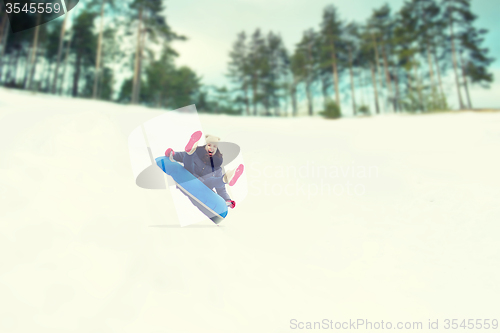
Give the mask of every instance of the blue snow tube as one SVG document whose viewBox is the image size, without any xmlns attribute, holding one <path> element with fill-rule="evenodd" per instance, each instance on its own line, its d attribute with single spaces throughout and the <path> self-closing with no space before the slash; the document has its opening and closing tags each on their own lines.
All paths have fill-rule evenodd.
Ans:
<svg viewBox="0 0 500 333">
<path fill-rule="evenodd" d="M 163 156 L 155 159 L 157 164 L 164 172 L 172 177 L 176 184 L 183 193 L 188 196 L 193 203 L 206 215 L 216 223 L 217 223 L 227 216 L 228 210 L 225 200 L 188 171 L 179 163 L 170 161 L 169 157 Z"/>
</svg>

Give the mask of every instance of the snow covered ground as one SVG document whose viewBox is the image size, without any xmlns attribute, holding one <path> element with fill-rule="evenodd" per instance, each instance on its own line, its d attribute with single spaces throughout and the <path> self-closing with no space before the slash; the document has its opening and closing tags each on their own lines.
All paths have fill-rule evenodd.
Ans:
<svg viewBox="0 0 500 333">
<path fill-rule="evenodd" d="M 0 332 L 134 332 L 284 332 L 307 331 L 307 322 L 330 324 L 361 320 L 396 327 L 398 322 L 422 322 L 422 331 L 428 331 L 429 319 L 440 326 L 431 332 L 445 331 L 445 320 L 499 319 L 500 243 L 500 113 L 455 112 L 426 115 L 393 115 L 332 121 L 316 118 L 276 119 L 199 115 L 204 130 L 241 146 L 247 168 L 248 194 L 219 228 L 208 221 L 180 228 L 169 191 L 141 189 L 134 184 L 126 140 L 133 127 L 164 112 L 138 107 L 34 95 L 0 89 Z M 324 325 L 315 331 L 333 331 Z"/>
</svg>

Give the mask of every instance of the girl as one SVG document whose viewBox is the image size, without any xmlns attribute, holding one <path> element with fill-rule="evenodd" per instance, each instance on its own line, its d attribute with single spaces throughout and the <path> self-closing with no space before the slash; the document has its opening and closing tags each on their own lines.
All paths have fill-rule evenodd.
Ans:
<svg viewBox="0 0 500 333">
<path fill-rule="evenodd" d="M 229 196 L 226 190 L 225 185 L 233 186 L 244 171 L 244 167 L 242 163 L 234 170 L 229 171 L 223 174 L 221 166 L 223 161 L 223 157 L 221 153 L 218 149 L 218 143 L 221 138 L 210 135 L 205 135 L 206 145 L 198 147 L 197 145 L 202 135 L 201 131 L 194 132 L 185 148 L 185 152 L 175 152 L 169 147 L 164 154 L 169 157 L 171 161 L 176 161 L 184 164 L 184 168 L 196 177 L 210 189 L 215 189 L 218 194 L 225 200 L 227 205 L 233 209 L 236 203 Z"/>
</svg>

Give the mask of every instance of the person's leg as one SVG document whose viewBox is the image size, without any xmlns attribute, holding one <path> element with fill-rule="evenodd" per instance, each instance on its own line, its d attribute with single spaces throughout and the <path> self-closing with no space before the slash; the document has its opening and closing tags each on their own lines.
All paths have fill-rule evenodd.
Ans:
<svg viewBox="0 0 500 333">
<path fill-rule="evenodd" d="M 188 143 L 185 148 L 185 151 L 190 155 L 192 155 L 195 151 L 197 147 L 198 142 L 201 138 L 202 137 L 202 133 L 201 131 L 197 131 L 192 134 Z"/>
<path fill-rule="evenodd" d="M 226 190 L 226 185 L 223 180 L 223 176 L 218 176 L 220 177 L 211 177 L 204 180 L 204 184 L 211 189 L 215 189 L 218 195 L 222 197 L 225 201 L 230 200 L 230 197 Z"/>
<path fill-rule="evenodd" d="M 192 134 L 188 143 L 185 148 L 186 155 L 184 156 L 183 160 L 184 168 L 194 175 L 194 153 L 196 150 L 198 142 L 202 136 L 202 132 L 201 131 L 197 131 Z"/>
<path fill-rule="evenodd" d="M 204 184 L 208 187 L 212 189 L 213 188 L 218 188 L 223 187 L 226 185 L 223 180 L 223 176 L 218 176 L 220 177 L 210 177 L 205 179 Z"/>
</svg>

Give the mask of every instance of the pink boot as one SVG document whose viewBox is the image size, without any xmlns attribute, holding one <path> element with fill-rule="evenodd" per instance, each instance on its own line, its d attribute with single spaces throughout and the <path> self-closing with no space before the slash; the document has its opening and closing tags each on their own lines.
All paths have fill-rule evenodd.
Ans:
<svg viewBox="0 0 500 333">
<path fill-rule="evenodd" d="M 195 151 L 197 147 L 198 142 L 200 139 L 202 135 L 202 132 L 200 131 L 195 131 L 191 136 L 190 140 L 187 145 L 186 144 L 185 150 L 188 155 L 192 155 Z"/>
<path fill-rule="evenodd" d="M 225 174 L 223 179 L 226 184 L 227 182 L 229 186 L 234 186 L 236 182 L 244 171 L 244 166 L 245 165 L 241 164 L 235 169 L 237 170 L 232 170 L 230 171 Z"/>
</svg>

